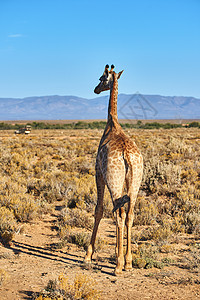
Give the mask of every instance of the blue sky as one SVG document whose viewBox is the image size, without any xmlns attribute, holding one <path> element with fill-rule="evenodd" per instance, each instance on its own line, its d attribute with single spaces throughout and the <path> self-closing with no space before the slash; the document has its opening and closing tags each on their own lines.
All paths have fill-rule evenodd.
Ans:
<svg viewBox="0 0 200 300">
<path fill-rule="evenodd" d="M 95 98 L 93 91 L 106 63 L 116 65 L 116 71 L 125 70 L 120 80 L 119 87 L 119 92 L 129 94 L 137 92 L 145 94 L 178 95 L 200 97 L 200 0 L 111 0 L 107 1 L 77 0 L 0 0 L 0 97 L 21 97 L 51 95 L 74 95 L 89 98 Z"/>
</svg>

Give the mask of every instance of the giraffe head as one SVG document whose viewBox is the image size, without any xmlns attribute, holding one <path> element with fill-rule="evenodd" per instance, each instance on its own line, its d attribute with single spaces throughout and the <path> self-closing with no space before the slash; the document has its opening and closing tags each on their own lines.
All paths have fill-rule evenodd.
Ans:
<svg viewBox="0 0 200 300">
<path fill-rule="evenodd" d="M 95 88 L 94 91 L 96 94 L 100 94 L 103 90 L 104 91 L 110 90 L 113 84 L 114 79 L 116 78 L 118 80 L 123 72 L 123 70 L 118 73 L 116 73 L 112 70 L 114 70 L 114 65 L 111 65 L 111 68 L 109 72 L 109 65 L 106 65 L 105 68 L 103 75 L 99 78 L 100 82 Z"/>
</svg>

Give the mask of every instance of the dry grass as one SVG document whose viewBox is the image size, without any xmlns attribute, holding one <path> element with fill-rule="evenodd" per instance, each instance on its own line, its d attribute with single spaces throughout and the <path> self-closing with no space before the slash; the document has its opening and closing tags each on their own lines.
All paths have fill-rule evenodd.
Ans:
<svg viewBox="0 0 200 300">
<path fill-rule="evenodd" d="M 75 240 L 75 238 L 68 239 L 76 234 L 89 234 L 92 227 L 92 218 L 96 202 L 96 191 L 94 175 L 95 159 L 99 141 L 103 130 L 93 130 L 48 130 L 34 131 L 28 136 L 16 136 L 8 131 L 1 131 L 0 152 L 0 185 L 1 189 L 0 196 L 0 238 L 3 243 L 10 243 L 21 222 L 28 222 L 37 218 L 49 210 L 55 201 L 63 200 L 66 206 L 62 211 L 58 225 L 60 238 L 69 242 Z M 135 209 L 134 225 L 140 227 L 139 231 L 133 233 L 133 241 L 141 242 L 148 241 L 161 247 L 166 244 L 170 245 L 181 234 L 192 234 L 198 238 L 200 231 L 200 164 L 199 129 L 193 128 L 181 128 L 166 130 L 127 130 L 128 134 L 135 139 L 143 154 L 145 166 L 143 180 Z M 112 217 L 112 206 L 108 192 L 106 191 L 104 206 L 104 216 Z M 73 233 L 74 228 L 79 228 L 77 232 Z"/>
<path fill-rule="evenodd" d="M 9 276 L 7 272 L 3 269 L 0 269 L 0 288 L 4 283 L 5 282 L 8 280 Z"/>
<path fill-rule="evenodd" d="M 86 275 L 82 274 L 77 274 L 74 279 L 74 280 L 70 285 L 69 278 L 63 274 L 59 276 L 58 280 L 54 281 L 50 280 L 47 285 L 43 292 L 38 296 L 34 297 L 34 299 L 39 300 L 43 300 L 47 299 L 52 300 L 54 299 L 59 300 L 69 300 L 67 299 L 75 300 L 79 300 L 83 299 L 88 300 L 96 300 L 101 299 L 100 296 L 101 296 L 100 291 L 97 290 L 95 285 L 96 285 L 95 281 L 90 277 Z"/>
</svg>

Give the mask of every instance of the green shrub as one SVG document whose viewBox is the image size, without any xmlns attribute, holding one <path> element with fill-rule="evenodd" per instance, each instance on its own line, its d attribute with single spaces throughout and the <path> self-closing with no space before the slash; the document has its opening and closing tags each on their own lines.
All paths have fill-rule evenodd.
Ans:
<svg viewBox="0 0 200 300">
<path fill-rule="evenodd" d="M 160 269 L 164 267 L 164 266 L 163 262 L 158 261 L 157 258 L 158 248 L 154 246 L 150 245 L 147 246 L 143 244 L 144 245 L 139 246 L 137 251 L 136 253 L 132 255 L 133 261 L 133 266 L 137 268 L 145 268 L 147 269 L 155 267 Z"/>
</svg>

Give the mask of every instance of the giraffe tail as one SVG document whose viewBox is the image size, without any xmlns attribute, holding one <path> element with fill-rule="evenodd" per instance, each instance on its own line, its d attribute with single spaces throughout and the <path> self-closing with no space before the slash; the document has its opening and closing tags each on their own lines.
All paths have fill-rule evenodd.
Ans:
<svg viewBox="0 0 200 300">
<path fill-rule="evenodd" d="M 130 202 L 130 197 L 128 195 L 124 195 L 123 197 L 117 199 L 117 203 L 113 209 L 112 211 L 113 213 L 118 209 L 124 206 L 126 202 L 127 203 Z"/>
</svg>

